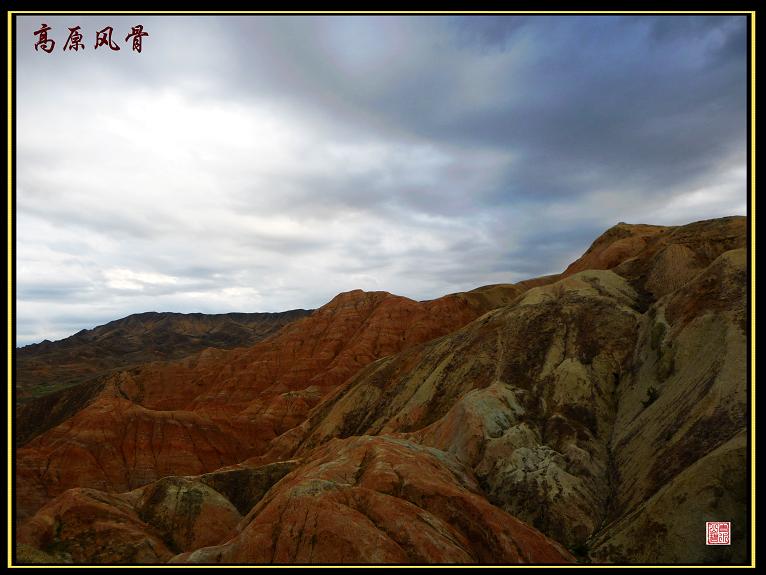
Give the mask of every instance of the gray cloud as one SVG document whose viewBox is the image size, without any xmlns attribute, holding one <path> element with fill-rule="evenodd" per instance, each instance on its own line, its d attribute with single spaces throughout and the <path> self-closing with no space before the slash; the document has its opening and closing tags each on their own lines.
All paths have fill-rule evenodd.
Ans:
<svg viewBox="0 0 766 575">
<path fill-rule="evenodd" d="M 356 288 L 386 290 L 418 299 L 560 271 L 604 229 L 620 220 L 670 224 L 746 212 L 746 19 L 739 16 L 266 17 L 22 16 L 17 37 L 17 92 L 18 342 L 60 338 L 82 329 L 139 311 L 269 311 L 322 305 L 338 292 Z M 43 21 L 53 27 L 54 53 L 34 52 L 34 33 Z M 121 51 L 93 50 L 96 30 L 111 24 Z M 87 49 L 76 53 L 62 51 L 68 26 L 81 25 Z M 123 37 L 138 23 L 149 33 L 142 54 L 132 52 Z"/>
</svg>

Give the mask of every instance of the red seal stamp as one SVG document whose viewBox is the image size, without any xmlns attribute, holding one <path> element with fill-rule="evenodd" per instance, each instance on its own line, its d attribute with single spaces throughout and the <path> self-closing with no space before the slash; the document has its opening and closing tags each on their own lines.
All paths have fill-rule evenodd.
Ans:
<svg viewBox="0 0 766 575">
<path fill-rule="evenodd" d="M 730 522 L 706 522 L 706 545 L 731 545 L 731 540 L 730 536 L 731 534 Z"/>
</svg>

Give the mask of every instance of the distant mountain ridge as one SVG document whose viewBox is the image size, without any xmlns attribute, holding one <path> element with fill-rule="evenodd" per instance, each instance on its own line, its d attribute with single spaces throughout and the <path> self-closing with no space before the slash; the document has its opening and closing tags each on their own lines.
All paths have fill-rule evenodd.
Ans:
<svg viewBox="0 0 766 575">
<path fill-rule="evenodd" d="M 236 313 L 216 314 L 161 312 L 146 312 L 131 315 L 53 342 L 47 340 L 15 349 L 16 431 L 16 445 L 22 445 L 38 434 L 58 424 L 82 406 L 101 389 L 102 380 L 112 372 L 151 362 L 177 360 L 207 348 L 230 349 L 250 346 L 271 336 L 290 323 L 310 315 L 313 310 L 297 309 L 278 313 Z"/>
<path fill-rule="evenodd" d="M 53 342 L 47 340 L 16 349 L 16 380 L 17 400 L 21 401 L 82 382 L 112 370 L 153 361 L 178 359 L 209 347 L 228 349 L 252 345 L 271 335 L 287 324 L 310 314 L 313 310 L 298 309 L 277 313 L 237 313 L 215 314 L 163 312 L 148 312 L 133 314 L 91 329 L 84 329 L 69 337 Z"/>
</svg>

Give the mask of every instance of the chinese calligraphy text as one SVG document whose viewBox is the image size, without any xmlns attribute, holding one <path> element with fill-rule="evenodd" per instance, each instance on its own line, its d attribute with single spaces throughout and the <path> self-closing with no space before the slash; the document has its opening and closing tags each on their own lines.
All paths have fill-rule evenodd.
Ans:
<svg viewBox="0 0 766 575">
<path fill-rule="evenodd" d="M 33 33 L 36 37 L 36 41 L 34 45 L 35 51 L 41 50 L 49 54 L 55 49 L 56 41 L 48 37 L 48 33 L 53 29 L 45 23 L 42 23 L 40 28 Z M 79 26 L 68 27 L 69 35 L 63 47 L 63 51 L 74 51 L 85 50 L 84 37 Z M 106 46 L 113 51 L 118 51 L 122 48 L 111 38 L 114 30 L 111 26 L 108 26 L 96 32 L 96 38 L 94 49 L 98 49 L 102 46 Z M 143 30 L 143 25 L 131 26 L 131 32 L 124 38 L 127 43 L 132 37 L 132 42 L 131 47 L 133 52 L 142 53 L 142 39 L 150 35 Z"/>
</svg>

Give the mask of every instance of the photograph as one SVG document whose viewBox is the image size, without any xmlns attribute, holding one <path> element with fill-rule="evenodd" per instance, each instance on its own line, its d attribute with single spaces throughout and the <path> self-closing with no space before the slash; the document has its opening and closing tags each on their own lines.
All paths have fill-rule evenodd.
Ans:
<svg viewBox="0 0 766 575">
<path fill-rule="evenodd" d="M 8 568 L 347 567 L 755 567 L 755 11 L 458 11 L 452 12 L 7 11 L 8 152 Z"/>
</svg>

